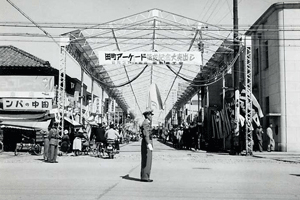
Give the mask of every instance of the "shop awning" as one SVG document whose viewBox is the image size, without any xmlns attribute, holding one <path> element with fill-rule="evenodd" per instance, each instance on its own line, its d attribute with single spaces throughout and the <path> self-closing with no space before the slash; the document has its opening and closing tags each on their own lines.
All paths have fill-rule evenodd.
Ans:
<svg viewBox="0 0 300 200">
<path fill-rule="evenodd" d="M 67 117 L 64 117 L 64 120 L 68 122 L 75 127 L 81 127 L 82 125 L 76 121 L 71 119 Z"/>
<path fill-rule="evenodd" d="M 52 116 L 48 113 L 50 112 L 34 113 L 19 113 L 15 112 L 17 113 L 0 113 L 0 121 L 44 121 L 50 119 Z"/>
<path fill-rule="evenodd" d="M 32 130 L 47 130 L 49 125 L 51 121 L 52 120 L 49 120 L 45 121 L 4 121 L 0 123 L 2 129 L 3 128 L 13 128 L 17 129 Z"/>
</svg>

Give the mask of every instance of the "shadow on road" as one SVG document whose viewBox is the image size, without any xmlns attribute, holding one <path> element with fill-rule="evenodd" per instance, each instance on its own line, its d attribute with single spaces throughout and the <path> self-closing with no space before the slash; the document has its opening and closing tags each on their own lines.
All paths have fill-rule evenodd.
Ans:
<svg viewBox="0 0 300 200">
<path fill-rule="evenodd" d="M 38 158 L 40 159 L 35 159 L 35 160 L 43 162 L 44 162 L 46 161 L 42 158 Z"/>
<path fill-rule="evenodd" d="M 136 178 L 128 176 L 130 175 L 128 174 L 124 176 L 121 176 L 123 180 L 124 179 L 134 181 L 142 182 L 141 179 Z"/>
<path fill-rule="evenodd" d="M 300 177 L 300 174 L 291 174 L 289 175 Z"/>
</svg>

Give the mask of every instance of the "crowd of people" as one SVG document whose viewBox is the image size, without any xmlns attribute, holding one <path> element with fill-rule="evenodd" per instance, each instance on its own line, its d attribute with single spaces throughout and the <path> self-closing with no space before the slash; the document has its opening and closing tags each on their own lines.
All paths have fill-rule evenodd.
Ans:
<svg viewBox="0 0 300 200">
<path fill-rule="evenodd" d="M 159 137 L 162 139 L 165 144 L 168 141 L 172 143 L 174 148 L 181 149 L 185 149 L 192 150 L 192 149 L 196 151 L 200 150 L 200 144 L 201 136 L 199 126 L 195 123 L 193 122 L 189 124 L 184 123 L 176 127 L 173 127 L 169 129 L 165 128 L 162 129 L 162 132 Z"/>
<path fill-rule="evenodd" d="M 51 163 L 57 163 L 57 156 L 59 151 L 63 154 L 73 153 L 78 156 L 82 152 L 88 151 L 91 144 L 95 144 L 97 149 L 99 149 L 101 144 L 103 148 L 106 146 L 108 141 L 113 141 L 118 154 L 120 148 L 119 144 L 124 142 L 133 138 L 133 134 L 129 131 L 127 131 L 124 127 L 114 124 L 99 123 L 97 127 L 94 127 L 89 136 L 86 130 L 82 127 L 74 129 L 74 133 L 64 130 L 63 134 L 64 135 L 60 136 L 57 129 L 57 123 L 51 122 L 49 126 L 47 131 L 43 131 L 44 143 L 44 161 Z M 97 153 L 99 157 L 104 156 L 100 149 Z"/>
</svg>

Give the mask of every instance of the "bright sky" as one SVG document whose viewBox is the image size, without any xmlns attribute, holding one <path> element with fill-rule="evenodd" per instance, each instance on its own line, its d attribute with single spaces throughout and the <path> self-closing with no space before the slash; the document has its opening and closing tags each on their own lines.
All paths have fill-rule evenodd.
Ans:
<svg viewBox="0 0 300 200">
<path fill-rule="evenodd" d="M 49 1 L 45 0 L 9 0 L 14 4 L 37 24 L 44 22 L 51 23 L 79 23 L 98 24 L 125 17 L 155 8 L 161 9 L 170 12 L 201 21 L 228 27 L 232 27 L 232 7 L 233 0 L 141 0 L 87 0 L 53 0 Z M 57 68 L 59 61 L 58 59 L 59 47 L 49 40 L 46 42 L 32 42 L 34 38 L 29 39 L 31 42 L 24 42 L 25 37 L 16 37 L 0 36 L 0 45 L 13 45 L 26 51 L 42 59 L 50 62 L 53 67 Z M 268 7 L 278 1 L 274 0 L 239 0 L 239 25 L 241 29 L 247 30 L 249 26 L 253 24 Z M 5 0 L 0 0 L 0 20 L 1 24 L 8 22 L 30 22 Z M 7 33 L 43 33 L 37 28 L 17 28 L 0 26 L 0 34 Z M 57 28 L 55 29 L 44 29 L 52 35 L 58 35 L 75 29 Z M 38 39 L 44 41 L 46 39 Z"/>
<path fill-rule="evenodd" d="M 138 0 L 50 0 L 9 0 L 37 24 L 46 23 L 50 23 L 54 26 L 59 23 L 65 23 L 69 24 L 74 23 L 99 24 L 122 18 L 155 8 L 163 10 L 189 18 L 228 28 L 232 28 L 233 20 L 233 0 Z M 58 68 L 59 64 L 59 47 L 52 40 L 44 38 L 40 38 L 12 36 L 2 36 L 8 33 L 37 33 L 42 34 L 43 32 L 36 27 L 25 28 L 4 26 L 6 22 L 12 22 L 16 23 L 21 22 L 31 23 L 25 17 L 6 0 L 0 0 L 0 45 L 13 45 L 42 59 L 50 62 L 52 67 Z M 275 0 L 238 0 L 238 9 L 240 33 L 245 31 L 274 3 L 279 2 Z M 80 67 L 74 63 L 67 63 L 67 72 L 70 76 L 80 78 Z M 56 36 L 76 29 L 58 28 L 44 28 L 50 35 Z M 289 0 L 289 2 L 297 2 L 300 0 Z"/>
</svg>

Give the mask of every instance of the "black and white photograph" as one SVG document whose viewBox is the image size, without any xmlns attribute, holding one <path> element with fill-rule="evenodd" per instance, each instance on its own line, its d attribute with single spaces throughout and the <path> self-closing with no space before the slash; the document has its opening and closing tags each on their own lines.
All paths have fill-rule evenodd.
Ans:
<svg viewBox="0 0 300 200">
<path fill-rule="evenodd" d="M 271 200 L 300 200 L 300 0 L 258 0 L 25 0 L 0 0 L 0 200 Z"/>
</svg>

